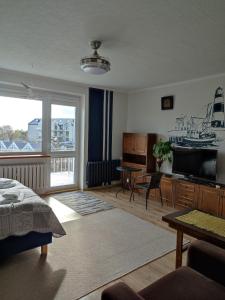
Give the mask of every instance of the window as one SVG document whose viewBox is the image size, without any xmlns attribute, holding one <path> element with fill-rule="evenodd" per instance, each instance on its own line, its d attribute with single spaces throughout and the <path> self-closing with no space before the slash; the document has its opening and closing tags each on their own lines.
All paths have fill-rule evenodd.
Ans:
<svg viewBox="0 0 225 300">
<path fill-rule="evenodd" d="M 18 98 L 6 97 L 0 96 L 0 152 L 42 152 L 42 101 L 38 100 L 31 100 Z"/>
<path fill-rule="evenodd" d="M 76 97 L 59 96 L 58 94 L 40 93 L 34 94 L 41 100 L 22 98 L 21 93 L 18 93 L 18 97 L 10 96 L 16 94 L 16 90 L 6 96 L 0 95 L 0 155 L 4 154 L 17 156 L 27 154 L 43 153 L 51 157 L 46 164 L 46 186 L 53 190 L 68 186 L 76 187 L 79 176 L 79 148 L 76 147 L 79 145 L 79 126 L 80 118 L 79 111 L 80 99 L 77 101 Z"/>
<path fill-rule="evenodd" d="M 72 185 L 76 183 L 76 161 L 77 156 L 76 149 L 76 139 L 77 137 L 75 129 L 76 117 L 76 106 L 52 104 L 51 107 L 51 167 L 50 186 L 53 187 L 61 186 Z M 55 133 L 54 128 L 56 124 L 59 129 L 57 136 Z"/>
<path fill-rule="evenodd" d="M 53 151 L 74 151 L 75 149 L 75 136 L 76 138 L 75 130 L 75 126 L 74 126 L 76 118 L 76 107 L 63 105 L 59 105 L 53 104 L 51 108 L 51 120 L 52 124 L 51 139 L 51 147 Z M 55 131 L 56 125 L 58 129 L 58 131 Z M 65 129 L 67 126 L 67 130 Z"/>
</svg>

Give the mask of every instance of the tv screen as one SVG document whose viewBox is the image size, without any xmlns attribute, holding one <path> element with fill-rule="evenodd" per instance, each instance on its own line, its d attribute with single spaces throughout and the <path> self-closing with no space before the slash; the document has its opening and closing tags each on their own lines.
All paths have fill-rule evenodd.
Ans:
<svg viewBox="0 0 225 300">
<path fill-rule="evenodd" d="M 172 172 L 179 174 L 212 180 L 216 180 L 216 168 L 217 150 L 207 149 L 196 149 L 178 148 L 173 149 L 173 159 Z"/>
</svg>

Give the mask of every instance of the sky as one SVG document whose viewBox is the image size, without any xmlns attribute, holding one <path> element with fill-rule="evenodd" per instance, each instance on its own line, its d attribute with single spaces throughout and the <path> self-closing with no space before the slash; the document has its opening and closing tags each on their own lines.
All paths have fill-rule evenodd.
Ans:
<svg viewBox="0 0 225 300">
<path fill-rule="evenodd" d="M 0 96 L 0 126 L 6 125 L 10 125 L 14 129 L 27 130 L 29 122 L 36 118 L 42 118 L 42 101 L 37 100 L 33 100 L 13 98 Z M 52 118 L 74 118 L 75 112 L 75 108 L 70 106 L 56 105 L 52 104 Z"/>
</svg>

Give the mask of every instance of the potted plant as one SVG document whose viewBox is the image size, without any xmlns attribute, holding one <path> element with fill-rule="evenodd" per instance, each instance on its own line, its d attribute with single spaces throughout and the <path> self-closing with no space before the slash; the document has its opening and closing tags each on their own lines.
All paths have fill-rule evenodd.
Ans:
<svg viewBox="0 0 225 300">
<path fill-rule="evenodd" d="M 158 168 L 159 172 L 161 166 L 164 161 L 168 161 L 171 162 L 172 160 L 172 149 L 171 142 L 169 141 L 162 141 L 160 138 L 160 141 L 158 143 L 154 144 L 153 149 L 153 155 L 156 159 L 156 161 Z"/>
</svg>

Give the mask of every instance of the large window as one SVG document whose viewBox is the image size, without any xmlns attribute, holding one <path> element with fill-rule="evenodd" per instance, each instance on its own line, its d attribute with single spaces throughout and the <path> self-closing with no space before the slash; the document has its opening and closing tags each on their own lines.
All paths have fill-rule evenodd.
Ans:
<svg viewBox="0 0 225 300">
<path fill-rule="evenodd" d="M 42 101 L 36 100 L 31 100 L 18 98 L 6 97 L 0 96 L 0 152 L 42 152 Z"/>
<path fill-rule="evenodd" d="M 46 161 L 46 185 L 53 190 L 62 187 L 69 186 L 73 187 L 77 185 L 79 169 L 79 152 L 78 148 L 79 140 L 79 115 L 80 111 L 79 100 L 76 98 L 54 94 L 44 93 L 37 94 L 36 97 L 43 100 L 17 98 L 0 96 L 0 154 L 14 155 L 19 156 L 23 154 L 27 154 L 27 158 L 33 158 L 30 154 L 39 152 L 41 155 L 42 153 L 50 157 Z"/>
</svg>

